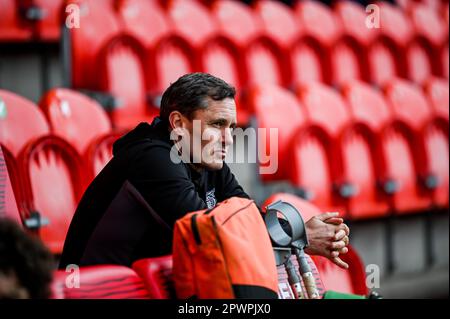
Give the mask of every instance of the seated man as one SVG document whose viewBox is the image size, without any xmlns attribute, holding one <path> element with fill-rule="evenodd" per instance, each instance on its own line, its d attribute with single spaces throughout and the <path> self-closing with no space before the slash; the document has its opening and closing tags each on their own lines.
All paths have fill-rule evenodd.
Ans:
<svg viewBox="0 0 450 319">
<path fill-rule="evenodd" d="M 113 157 L 87 189 L 77 208 L 69 229 L 60 263 L 62 268 L 70 264 L 84 265 L 101 264 L 120 264 L 130 266 L 136 259 L 171 254 L 171 236 L 164 232 L 164 227 L 149 214 L 125 205 L 128 201 L 127 195 L 118 195 L 124 184 L 131 184 L 168 227 L 173 227 L 175 221 L 190 212 L 213 207 L 219 202 L 234 196 L 249 198 L 237 181 L 224 161 L 227 150 L 233 143 L 231 131 L 236 125 L 235 89 L 222 80 L 205 73 L 195 73 L 182 76 L 167 89 L 162 96 L 160 114 L 151 124 L 141 123 L 113 145 Z M 326 256 L 342 267 L 348 267 L 339 257 L 339 253 L 347 253 L 348 229 L 336 213 L 327 213 L 309 220 L 306 224 L 310 246 L 306 252 Z"/>
</svg>

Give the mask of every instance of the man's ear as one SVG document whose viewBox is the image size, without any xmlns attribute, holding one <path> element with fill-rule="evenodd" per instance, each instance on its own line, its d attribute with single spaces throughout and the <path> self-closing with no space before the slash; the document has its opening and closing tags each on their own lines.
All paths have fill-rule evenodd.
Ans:
<svg viewBox="0 0 450 319">
<path fill-rule="evenodd" d="M 185 124 L 183 120 L 183 115 L 178 111 L 174 111 L 170 113 L 168 120 L 169 120 L 169 124 L 172 130 L 173 130 L 180 136 L 184 135 L 185 125 Z"/>
</svg>

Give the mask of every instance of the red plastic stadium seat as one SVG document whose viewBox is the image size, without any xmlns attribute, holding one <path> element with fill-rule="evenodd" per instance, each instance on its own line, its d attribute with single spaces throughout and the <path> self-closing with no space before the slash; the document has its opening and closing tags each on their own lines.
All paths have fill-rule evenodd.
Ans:
<svg viewBox="0 0 450 319">
<path fill-rule="evenodd" d="M 448 154 L 449 150 L 448 143 L 448 123 L 441 124 L 441 121 L 435 121 L 433 117 L 433 109 L 429 104 L 421 89 L 405 81 L 398 80 L 386 87 L 386 96 L 398 121 L 405 124 L 412 132 L 410 139 L 411 144 L 415 161 L 415 169 L 419 177 L 420 182 L 416 189 L 416 195 L 418 206 L 422 201 L 425 205 L 424 191 L 433 195 L 434 204 L 445 207 L 448 203 L 448 167 L 449 159 Z M 427 208 L 423 206 L 420 208 Z"/>
<path fill-rule="evenodd" d="M 151 111 L 146 102 L 146 91 L 147 93 L 145 78 L 146 62 L 145 48 L 134 38 L 130 36 L 118 35 L 106 43 L 100 52 L 97 60 L 99 64 L 98 68 L 100 75 L 97 86 L 100 91 L 112 93 L 115 101 L 113 108 L 109 113 L 114 127 L 126 129 L 134 127 L 141 121 L 151 121 L 152 116 Z"/>
<path fill-rule="evenodd" d="M 444 118 L 448 123 L 449 117 L 449 83 L 448 79 L 430 78 L 425 84 L 425 91 L 428 98 L 430 102 L 434 112 L 436 116 Z"/>
<path fill-rule="evenodd" d="M 265 33 L 262 22 L 254 12 L 246 5 L 237 1 L 227 0 L 217 1 L 212 5 L 212 14 L 217 20 L 219 27 L 218 31 L 234 43 L 239 48 L 245 74 L 246 82 L 247 86 L 266 84 L 288 85 L 290 81 L 289 67 L 285 58 L 282 48 L 270 37 Z"/>
<path fill-rule="evenodd" d="M 408 78 L 417 83 L 424 83 L 432 74 L 437 75 L 442 75 L 443 69 L 441 57 L 445 49 L 444 45 L 448 42 L 448 28 L 437 12 L 423 4 L 416 4 L 411 8 L 410 15 L 412 23 L 415 30 L 415 37 L 413 42 L 409 45 L 407 57 L 408 61 Z"/>
<path fill-rule="evenodd" d="M 116 6 L 116 10 L 122 22 L 122 28 L 125 32 L 130 33 L 135 37 L 148 49 L 152 49 L 160 39 L 168 35 L 171 31 L 171 26 L 164 12 L 156 1 L 140 0 L 124 0 L 120 1 L 115 1 Z"/>
<path fill-rule="evenodd" d="M 78 6 L 80 15 L 80 28 L 65 28 L 64 30 L 68 33 L 70 46 L 71 78 L 73 87 L 78 88 L 83 88 L 98 89 L 98 80 L 99 74 L 97 57 L 102 49 L 109 40 L 120 32 L 120 24 L 114 12 L 112 1 L 84 0 L 70 0 L 66 5 L 75 4 Z"/>
<path fill-rule="evenodd" d="M 15 0 L 2 0 L 0 3 L 0 12 L 2 13 L 2 17 L 0 20 L 0 42 L 14 42 L 27 41 L 31 39 L 32 35 L 32 30 L 31 26 L 24 21 L 21 17 L 19 11 L 19 7 Z"/>
<path fill-rule="evenodd" d="M 281 2 L 270 0 L 262 0 L 256 2 L 254 9 L 262 20 L 265 32 L 276 41 L 281 47 L 290 48 L 300 35 L 302 27 L 299 21 L 295 17 L 291 8 Z"/>
<path fill-rule="evenodd" d="M 215 20 L 211 16 L 207 8 L 200 3 L 194 0 L 173 0 L 168 3 L 167 13 L 173 22 L 173 29 L 186 39 L 195 47 L 202 46 L 204 42 L 216 32 Z"/>
<path fill-rule="evenodd" d="M 370 80 L 378 85 L 382 85 L 394 77 L 402 76 L 406 76 L 406 62 L 404 58 L 406 48 L 413 36 L 413 27 L 410 21 L 404 13 L 397 7 L 386 2 L 376 3 L 379 8 L 380 18 L 380 27 L 378 36 L 369 48 L 368 59 L 370 70 Z"/>
<path fill-rule="evenodd" d="M 379 28 L 370 28 L 365 24 L 368 16 L 363 6 L 353 1 L 340 1 L 335 4 L 334 11 L 336 15 L 341 21 L 343 29 L 343 34 L 339 41 L 334 48 L 333 57 L 334 66 L 333 64 L 334 83 L 343 84 L 349 80 L 358 79 L 368 80 L 369 76 L 367 68 L 367 49 L 378 35 Z"/>
<path fill-rule="evenodd" d="M 82 195 L 83 185 L 86 184 L 81 173 L 83 168 L 81 159 L 75 150 L 65 141 L 56 137 L 47 136 L 39 139 L 27 146 L 21 153 L 18 160 L 20 170 L 23 174 L 22 180 L 27 196 L 25 200 L 29 209 L 25 217 L 30 219 L 36 211 L 43 218 L 48 220 L 48 224 L 39 228 L 39 235 L 43 241 L 53 253 L 57 254 L 61 253 L 68 228 L 78 202 Z"/>
<path fill-rule="evenodd" d="M 0 143 L 7 147 L 14 157 L 17 157 L 21 149 L 32 140 L 48 134 L 50 130 L 46 120 L 44 116 L 35 104 L 27 99 L 8 91 L 0 90 Z"/>
<path fill-rule="evenodd" d="M 7 160 L 4 155 L 1 145 L 0 146 L 0 192 L 3 196 L 0 196 L 0 218 L 7 218 L 15 221 L 20 225 L 22 224 L 18 209 L 18 207 L 12 187 L 9 173 L 8 174 Z M 13 163 L 9 162 L 8 165 Z"/>
<path fill-rule="evenodd" d="M 332 55 L 333 47 L 342 34 L 342 27 L 339 20 L 335 17 L 333 13 L 326 5 L 316 1 L 298 1 L 294 8 L 295 14 L 300 23 L 303 27 L 301 37 L 297 44 L 293 49 L 292 66 L 292 76 L 295 84 L 304 84 L 313 81 L 319 81 L 331 84 L 335 78 L 332 72 Z"/>
<path fill-rule="evenodd" d="M 330 290 L 354 294 L 367 295 L 368 290 L 365 284 L 365 273 L 364 266 L 356 251 L 349 245 L 347 254 L 340 255 L 341 259 L 349 264 L 349 270 L 345 270 L 339 267 L 324 257 L 318 256 L 311 256 L 316 266 L 325 290 Z M 271 195 L 264 203 L 263 206 L 265 207 L 271 203 L 280 200 L 288 202 L 296 207 L 296 208 L 301 214 L 304 220 L 307 221 L 311 218 L 322 213 L 322 211 L 316 206 L 292 194 L 280 193 Z"/>
<path fill-rule="evenodd" d="M 344 171 L 348 172 L 351 182 L 358 186 L 359 191 L 357 195 L 349 199 L 347 208 L 350 214 L 353 218 L 360 218 L 375 217 L 383 215 L 387 213 L 389 209 L 385 196 L 381 193 L 377 184 L 382 173 L 381 167 L 379 162 L 382 161 L 382 154 L 379 153 L 379 145 L 381 138 L 382 130 L 391 123 L 392 115 L 383 95 L 369 85 L 359 82 L 352 82 L 343 87 L 343 95 L 347 101 L 347 105 L 352 115 L 353 129 L 352 135 L 347 137 L 347 143 L 344 142 L 344 163 L 345 167 Z"/>
<path fill-rule="evenodd" d="M 51 89 L 41 100 L 39 106 L 47 118 L 53 133 L 69 142 L 82 155 L 90 143 L 96 138 L 111 131 L 111 126 L 108 116 L 102 108 L 97 102 L 78 92 L 66 89 Z"/>
<path fill-rule="evenodd" d="M 352 187 L 342 174 L 342 159 L 338 146 L 340 135 L 349 124 L 350 118 L 344 102 L 338 93 L 323 84 L 315 83 L 298 89 L 297 93 L 304 111 L 308 116 L 307 126 L 299 132 L 292 145 L 290 179 L 294 184 L 310 190 L 313 197 L 312 201 L 322 209 L 331 209 L 337 207 L 342 210 L 343 201 L 345 197 L 344 193 Z M 312 165 L 316 169 L 311 169 Z"/>
<path fill-rule="evenodd" d="M 260 163 L 260 169 L 266 168 L 277 163 L 278 170 L 271 174 L 261 174 L 261 178 L 265 181 L 273 180 L 286 179 L 286 156 L 288 155 L 290 144 L 298 128 L 302 126 L 305 121 L 305 116 L 294 94 L 287 90 L 279 87 L 266 85 L 257 87 L 249 92 L 249 97 L 248 104 L 256 117 L 258 129 L 266 129 L 265 136 L 258 133 L 258 139 L 266 141 L 266 154 L 270 154 L 275 162 L 271 161 L 268 166 L 264 163 Z M 274 140 L 270 138 L 270 134 L 271 128 L 273 133 L 277 129 L 278 138 Z M 269 146 L 275 146 L 276 150 L 270 149 L 269 153 Z M 263 148 L 260 152 L 264 152 Z"/>
<path fill-rule="evenodd" d="M 197 63 L 195 59 L 195 52 L 193 47 L 184 39 L 175 35 L 171 35 L 160 40 L 153 53 L 152 66 L 155 71 L 152 86 L 154 95 L 159 95 L 172 83 L 176 81 L 182 75 L 193 72 L 197 70 Z"/>
<path fill-rule="evenodd" d="M 52 288 L 52 298 L 55 299 L 150 299 L 149 294 L 141 278 L 131 269 L 123 266 L 113 265 L 98 265 L 82 267 L 76 270 L 69 269 L 67 272 L 63 270 L 59 270 L 55 273 Z"/>
<path fill-rule="evenodd" d="M 112 151 L 114 142 L 121 136 L 121 133 L 111 132 L 100 136 L 95 139 L 91 142 L 84 155 L 88 171 L 89 169 L 88 175 L 90 179 L 94 178 L 104 167 L 109 161 L 112 157 Z"/>
<path fill-rule="evenodd" d="M 172 280 L 172 255 L 168 255 L 168 256 L 149 258 L 139 260 L 133 263 L 132 268 L 142 279 L 152 299 L 171 299 L 175 298 L 175 293 Z"/>
<path fill-rule="evenodd" d="M 294 8 L 295 13 L 302 23 L 305 33 L 309 34 L 317 39 L 321 43 L 330 48 L 342 33 L 342 27 L 339 20 L 334 15 L 332 11 L 324 4 L 317 1 L 298 1 Z"/>
</svg>

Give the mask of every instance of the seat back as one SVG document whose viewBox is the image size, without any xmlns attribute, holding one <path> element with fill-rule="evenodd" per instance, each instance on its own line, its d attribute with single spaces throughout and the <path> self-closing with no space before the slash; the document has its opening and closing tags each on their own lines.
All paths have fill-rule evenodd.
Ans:
<svg viewBox="0 0 450 319">
<path fill-rule="evenodd" d="M 100 136 L 93 140 L 88 147 L 84 156 L 85 161 L 87 165 L 89 179 L 91 180 L 100 173 L 100 172 L 112 158 L 112 151 L 114 142 L 122 135 L 119 133 L 111 132 Z"/>
<path fill-rule="evenodd" d="M 141 278 L 131 269 L 123 266 L 113 265 L 97 265 L 81 267 L 77 270 L 73 271 L 58 270 L 55 274 L 52 286 L 52 298 L 55 299 L 149 299 L 150 296 Z"/>
<path fill-rule="evenodd" d="M 300 1 L 296 3 L 294 10 L 295 14 L 299 20 L 300 19 L 301 23 L 304 27 L 304 34 L 307 34 L 314 38 L 320 43 L 326 47 L 330 48 L 340 36 L 342 32 L 342 27 L 339 20 L 335 16 L 329 7 L 324 4 L 317 1 Z"/>
<path fill-rule="evenodd" d="M 239 89 L 245 86 L 245 72 L 241 72 L 241 66 L 238 48 L 227 38 L 218 36 L 208 41 L 201 54 L 200 69 L 204 72 L 211 74 L 224 80 L 228 83 Z"/>
<path fill-rule="evenodd" d="M 448 79 L 431 78 L 426 83 L 424 88 L 426 95 L 428 98 L 436 116 L 444 118 L 448 123 L 449 115 L 449 83 Z"/>
<path fill-rule="evenodd" d="M 41 100 L 39 106 L 47 118 L 53 133 L 69 142 L 82 155 L 90 143 L 99 136 L 105 134 L 111 130 L 111 125 L 108 116 L 102 108 L 97 102 L 78 92 L 67 89 L 51 89 Z"/>
<path fill-rule="evenodd" d="M 133 263 L 132 267 L 135 272 L 142 278 L 144 283 L 147 288 L 152 299 L 171 299 L 176 298 L 172 278 L 172 255 L 159 257 L 142 259 Z"/>
<path fill-rule="evenodd" d="M 0 192 L 2 195 L 0 198 L 0 218 L 8 218 L 13 220 L 19 224 L 22 224 L 18 209 L 17 202 L 12 188 L 5 156 L 4 155 L 1 145 L 0 146 Z"/>
<path fill-rule="evenodd" d="M 69 0 L 66 5 L 75 4 L 78 6 L 80 15 L 80 24 L 84 27 L 76 28 L 69 28 L 68 31 L 70 50 L 71 78 L 72 86 L 76 88 L 98 88 L 98 62 L 96 58 L 109 39 L 120 32 L 120 25 L 114 12 L 112 1 L 80 0 Z"/>
<path fill-rule="evenodd" d="M 193 48 L 185 39 L 175 35 L 171 35 L 162 39 L 157 46 L 153 54 L 152 64 L 155 71 L 154 76 L 154 83 L 152 84 L 155 95 L 162 94 L 166 88 L 184 74 L 193 72 L 198 69 L 197 65 L 198 65 Z"/>
<path fill-rule="evenodd" d="M 14 157 L 17 157 L 21 149 L 32 140 L 45 135 L 49 133 L 49 127 L 44 116 L 36 105 L 27 99 L 8 91 L 0 90 L 0 143 L 7 147 Z"/>
<path fill-rule="evenodd" d="M 223 0 L 221 1 L 216 1 L 212 4 L 211 11 L 214 18 L 218 24 L 219 31 L 232 41 L 236 43 L 239 47 L 244 47 L 254 39 L 260 36 L 263 31 L 262 21 L 258 18 L 254 12 L 243 3 L 231 0 Z"/>
<path fill-rule="evenodd" d="M 137 40 L 130 36 L 121 35 L 113 38 L 105 45 L 98 56 L 100 76 L 99 90 L 111 93 L 115 98 L 117 106 L 113 108 L 109 115 L 114 126 L 118 128 L 131 128 L 138 124 L 138 122 L 148 120 L 148 109 L 146 105 L 146 79 L 145 72 L 147 69 L 145 57 L 145 50 Z"/>
<path fill-rule="evenodd" d="M 201 3 L 194 0 L 174 0 L 169 2 L 167 10 L 168 15 L 173 23 L 173 30 L 182 36 L 195 48 L 202 46 L 209 37 L 213 36 L 217 29 L 216 23 L 210 14 L 207 8 L 202 5 Z"/>
<path fill-rule="evenodd" d="M 86 183 L 83 174 L 83 165 L 80 157 L 70 144 L 59 138 L 51 136 L 41 138 L 30 144 L 21 152 L 18 160 L 23 176 L 23 186 L 26 190 L 27 197 L 25 200 L 29 209 L 27 218 L 31 216 L 33 212 L 38 212 L 42 218 L 48 220 L 48 224 L 39 228 L 39 234 L 42 240 L 53 253 L 57 254 L 61 253 L 70 222 L 83 191 L 83 187 Z"/>
<path fill-rule="evenodd" d="M 138 0 L 127 0 L 125 1 L 115 1 L 115 8 L 122 24 L 122 30 L 133 35 L 135 37 L 148 49 L 152 49 L 160 39 L 168 35 L 172 29 L 168 18 L 156 1 Z"/>
<path fill-rule="evenodd" d="M 280 179 L 286 178 L 285 163 L 285 159 L 288 153 L 291 141 L 293 139 L 298 128 L 302 126 L 305 121 L 305 117 L 299 104 L 294 94 L 287 90 L 276 86 L 265 85 L 254 88 L 249 94 L 249 102 L 250 108 L 255 114 L 258 128 L 266 129 L 266 136 L 259 135 L 259 139 L 266 139 L 266 150 L 271 146 L 276 146 L 278 154 L 271 153 L 272 156 L 276 155 L 276 161 L 278 161 L 278 170 L 273 174 L 262 174 L 261 177 L 264 181 Z M 270 140 L 270 129 L 276 129 L 278 133 L 278 137 L 277 141 Z M 273 149 L 269 152 L 275 152 Z M 260 163 L 260 167 L 264 165 Z"/>
<path fill-rule="evenodd" d="M 293 11 L 288 6 L 281 2 L 269 0 L 262 0 L 264 1 L 259 1 L 254 5 L 254 9 L 261 19 L 264 30 L 267 35 L 274 39 L 279 46 L 285 48 L 290 48 L 300 35 L 302 27 L 298 19 L 294 15 Z"/>
<path fill-rule="evenodd" d="M 393 116 L 404 122 L 418 133 L 431 119 L 432 115 L 432 112 L 424 95 L 420 87 L 417 86 L 404 80 L 397 79 L 390 82 L 385 88 L 385 95 L 393 114 Z"/>
</svg>

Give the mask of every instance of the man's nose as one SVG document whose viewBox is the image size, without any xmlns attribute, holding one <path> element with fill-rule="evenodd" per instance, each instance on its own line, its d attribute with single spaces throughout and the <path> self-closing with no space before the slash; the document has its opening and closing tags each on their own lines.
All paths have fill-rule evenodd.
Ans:
<svg viewBox="0 0 450 319">
<path fill-rule="evenodd" d="M 230 128 L 226 128 L 223 133 L 222 137 L 222 141 L 225 145 L 226 146 L 231 146 L 233 144 L 233 140 L 232 131 Z"/>
</svg>

